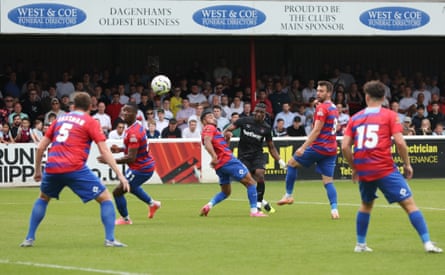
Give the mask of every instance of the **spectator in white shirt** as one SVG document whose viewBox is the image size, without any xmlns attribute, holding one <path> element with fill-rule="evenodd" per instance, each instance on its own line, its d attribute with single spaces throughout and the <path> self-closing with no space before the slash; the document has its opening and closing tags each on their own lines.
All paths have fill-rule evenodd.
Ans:
<svg viewBox="0 0 445 275">
<path fill-rule="evenodd" d="M 185 138 L 200 138 L 201 136 L 200 132 L 197 126 L 198 126 L 198 123 L 196 119 L 194 118 L 192 118 L 188 120 L 188 127 L 182 130 L 182 137 Z"/>
<path fill-rule="evenodd" d="M 105 135 L 109 135 L 107 134 L 112 130 L 111 119 L 109 115 L 105 113 L 105 107 L 106 109 L 105 103 L 101 102 L 99 102 L 98 105 L 98 112 L 92 117 L 99 121 L 102 129 Z"/>
<path fill-rule="evenodd" d="M 200 91 L 200 89 L 198 85 L 197 84 L 193 84 L 191 87 L 191 93 L 186 96 L 188 97 L 190 104 L 190 106 L 195 107 L 199 104 L 204 105 L 202 106 L 207 107 L 209 104 L 206 97 Z"/>
<path fill-rule="evenodd" d="M 108 139 L 123 139 L 124 137 L 125 123 L 123 122 L 118 122 L 115 129 L 109 132 Z"/>
<path fill-rule="evenodd" d="M 169 119 L 168 121 L 165 117 L 165 113 L 164 109 L 158 109 L 157 113 L 156 124 L 156 130 L 157 130 L 161 133 L 164 128 L 168 127 L 169 123 Z"/>
</svg>

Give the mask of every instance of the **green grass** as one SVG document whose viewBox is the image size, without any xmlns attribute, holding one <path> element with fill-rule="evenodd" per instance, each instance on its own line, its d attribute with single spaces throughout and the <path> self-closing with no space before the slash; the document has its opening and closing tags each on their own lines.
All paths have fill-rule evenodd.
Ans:
<svg viewBox="0 0 445 275">
<path fill-rule="evenodd" d="M 94 201 L 84 205 L 69 189 L 64 190 L 60 201 L 53 200 L 49 206 L 46 217 L 38 230 L 34 248 L 22 248 L 18 246 L 26 234 L 31 207 L 38 194 L 38 188 L 0 188 L 0 212 L 3 221 L 0 226 L 0 274 L 180 274 L 405 274 L 445 274 L 445 264 L 444 255 L 426 254 L 417 235 L 403 211 L 396 205 L 389 206 L 382 195 L 377 201 L 368 234 L 368 245 L 374 249 L 374 253 L 360 254 L 352 252 L 355 242 L 355 217 L 359 201 L 357 186 L 347 181 L 336 181 L 339 200 L 340 220 L 331 220 L 325 192 L 320 182 L 306 181 L 295 184 L 296 202 L 289 206 L 275 207 L 278 212 L 266 218 L 250 218 L 245 190 L 240 183 L 234 183 L 232 195 L 229 199 L 213 208 L 208 217 L 199 217 L 199 210 L 219 189 L 218 184 L 174 185 L 145 185 L 145 189 L 157 199 L 162 201 L 163 205 L 153 220 L 146 219 L 147 208 L 133 196 L 127 196 L 129 208 L 134 224 L 130 226 L 120 226 L 116 228 L 116 238 L 130 246 L 126 248 L 103 248 L 103 229 L 100 222 L 98 205 Z M 445 185 L 444 180 L 427 180 L 410 181 L 417 203 L 426 218 L 432 238 L 445 248 L 445 204 L 443 200 Z M 268 182 L 266 196 L 271 201 L 279 200 L 284 192 L 284 183 Z"/>
</svg>

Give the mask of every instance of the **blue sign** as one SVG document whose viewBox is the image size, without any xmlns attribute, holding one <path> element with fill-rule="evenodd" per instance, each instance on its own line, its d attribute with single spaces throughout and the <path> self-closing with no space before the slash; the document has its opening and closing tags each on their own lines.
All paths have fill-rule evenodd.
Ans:
<svg viewBox="0 0 445 275">
<path fill-rule="evenodd" d="M 50 29 L 65 28 L 77 25 L 86 20 L 86 13 L 80 9 L 71 6 L 53 3 L 38 3 L 18 7 L 11 10 L 8 14 L 9 20 L 19 25 L 32 28 L 45 29 Z"/>
<path fill-rule="evenodd" d="M 217 29 L 228 30 L 235 30 L 251 28 L 260 25 L 266 21 L 266 15 L 262 12 L 254 8 L 250 7 L 234 5 L 221 5 L 219 6 L 213 6 L 204 8 L 197 11 L 193 14 L 193 19 L 196 23 L 205 27 Z"/>
<path fill-rule="evenodd" d="M 424 26 L 429 23 L 430 19 L 429 15 L 423 11 L 411 8 L 401 7 L 383 7 L 379 8 L 373 9 L 363 12 L 360 16 L 360 21 L 365 25 L 372 28 L 382 30 L 396 31 L 400 31 L 414 29 Z"/>
</svg>

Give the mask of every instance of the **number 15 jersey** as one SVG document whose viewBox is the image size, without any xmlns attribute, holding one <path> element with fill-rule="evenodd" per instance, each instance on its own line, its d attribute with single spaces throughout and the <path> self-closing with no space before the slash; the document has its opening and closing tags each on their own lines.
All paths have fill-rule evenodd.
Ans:
<svg viewBox="0 0 445 275">
<path fill-rule="evenodd" d="M 391 152 L 392 141 L 391 138 L 393 134 L 402 132 L 402 126 L 396 113 L 385 108 L 370 108 L 368 107 L 354 115 L 350 120 L 343 135 L 351 137 L 354 141 L 354 165 L 359 177 L 360 181 L 372 181 L 386 176 L 393 172 L 396 168 Z"/>
</svg>

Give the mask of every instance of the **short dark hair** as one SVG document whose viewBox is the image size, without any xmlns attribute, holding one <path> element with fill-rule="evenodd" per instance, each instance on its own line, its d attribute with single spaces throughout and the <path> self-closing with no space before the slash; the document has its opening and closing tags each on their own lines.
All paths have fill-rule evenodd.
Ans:
<svg viewBox="0 0 445 275">
<path fill-rule="evenodd" d="M 364 85 L 363 89 L 365 93 L 366 94 L 367 94 L 372 98 L 377 99 L 381 99 L 384 97 L 385 93 L 385 87 L 382 82 L 381 82 L 377 80 L 372 80 L 374 81 L 369 81 Z"/>
<path fill-rule="evenodd" d="M 201 117 L 200 116 L 201 121 L 203 121 L 205 117 L 209 114 L 213 114 L 212 110 L 208 108 L 206 109 L 202 112 Z"/>
<path fill-rule="evenodd" d="M 333 90 L 333 84 L 330 82 L 325 80 L 321 80 L 319 81 L 318 81 L 317 85 L 320 86 L 325 87 L 327 88 L 327 92 L 331 92 L 332 94 Z"/>
<path fill-rule="evenodd" d="M 128 106 L 136 113 L 138 112 L 138 106 L 137 104 L 132 102 L 127 102 L 129 103 L 124 104 Z"/>
<path fill-rule="evenodd" d="M 416 107 L 417 110 L 421 109 L 425 110 L 425 106 L 422 104 L 417 105 L 417 109 Z"/>
</svg>

